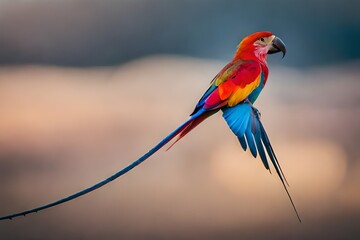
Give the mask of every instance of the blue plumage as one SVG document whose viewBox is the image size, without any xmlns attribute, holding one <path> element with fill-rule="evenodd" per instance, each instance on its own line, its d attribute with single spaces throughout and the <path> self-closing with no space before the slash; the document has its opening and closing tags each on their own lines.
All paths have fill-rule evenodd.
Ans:
<svg viewBox="0 0 360 240">
<path fill-rule="evenodd" d="M 244 135 L 249 123 L 251 116 L 251 106 L 248 104 L 240 104 L 236 106 L 229 108 L 224 108 L 223 111 L 223 116 L 228 124 L 230 128 L 236 136 L 241 137 Z M 241 106 L 242 107 L 237 107 L 237 106 Z"/>
<path fill-rule="evenodd" d="M 223 109 L 223 116 L 228 124 L 233 133 L 237 136 L 242 147 L 245 151 L 248 144 L 250 151 L 255 158 L 259 155 L 265 167 L 265 168 L 269 170 L 269 166 L 267 158 L 266 153 L 267 152 L 275 168 L 279 167 L 277 162 L 269 140 L 265 131 L 260 121 L 259 113 L 257 109 L 253 108 L 248 102 L 244 102 L 233 107 Z M 279 176 L 282 178 L 283 175 L 279 168 Z"/>
<path fill-rule="evenodd" d="M 291 197 L 286 186 L 287 182 L 285 177 L 277 160 L 276 156 L 264 127 L 263 126 L 260 120 L 260 115 L 259 111 L 255 108 L 248 102 L 244 102 L 232 107 L 222 108 L 224 118 L 233 132 L 238 138 L 241 145 L 244 150 L 246 150 L 248 145 L 251 152 L 256 159 L 258 153 L 266 169 L 270 170 L 266 154 L 268 155 L 284 187 L 296 213 L 300 221 L 301 221 Z"/>
<path fill-rule="evenodd" d="M 252 121 L 249 119 L 247 128 L 245 132 L 246 139 L 249 146 L 250 151 L 254 158 L 258 157 L 257 156 L 257 151 L 255 143 L 252 132 Z"/>
<path fill-rule="evenodd" d="M 240 143 L 240 144 L 244 151 L 248 150 L 247 149 L 247 145 L 246 140 L 244 136 L 240 137 L 238 137 L 238 139 Z"/>
<path fill-rule="evenodd" d="M 265 84 L 265 80 L 264 71 L 262 71 L 261 74 L 260 83 L 258 87 L 252 91 L 250 95 L 248 96 L 248 100 L 252 103 L 254 103 L 260 94 L 262 90 L 263 89 Z"/>
</svg>

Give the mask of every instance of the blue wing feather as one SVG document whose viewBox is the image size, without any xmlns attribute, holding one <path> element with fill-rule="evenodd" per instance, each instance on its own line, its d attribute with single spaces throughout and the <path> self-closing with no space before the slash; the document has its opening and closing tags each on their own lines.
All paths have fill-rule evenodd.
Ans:
<svg viewBox="0 0 360 240">
<path fill-rule="evenodd" d="M 241 104 L 242 106 L 240 109 L 239 107 L 225 108 L 223 111 L 223 116 L 226 120 L 229 126 L 236 136 L 238 136 L 242 137 L 245 133 L 248 127 L 249 122 L 251 119 L 251 106 L 247 104 Z"/>
<path fill-rule="evenodd" d="M 253 133 L 253 137 L 254 135 L 256 145 L 261 159 L 266 169 L 270 170 L 264 148 L 263 147 L 261 136 L 261 130 L 259 125 L 259 121 L 253 113 L 252 115 L 252 119 L 253 129 L 252 127 Z"/>
<path fill-rule="evenodd" d="M 276 166 L 275 169 L 280 178 L 285 181 L 285 182 L 289 187 L 289 185 L 283 172 L 278 161 L 274 151 L 270 143 L 270 141 L 264 128 L 260 120 L 259 122 L 261 133 L 261 137 L 264 145 L 268 154 L 273 165 Z"/>
<path fill-rule="evenodd" d="M 195 114 L 199 109 L 201 109 L 204 104 L 205 101 L 209 96 L 217 87 L 215 84 L 211 84 L 213 85 L 210 85 L 206 92 L 204 94 L 200 99 L 195 107 L 195 108 L 191 114 L 189 115 L 191 116 Z"/>
<path fill-rule="evenodd" d="M 247 149 L 247 145 L 246 140 L 244 136 L 240 137 L 238 137 L 238 139 L 240 143 L 240 144 L 244 151 L 248 150 Z"/>
<path fill-rule="evenodd" d="M 254 157 L 256 157 L 258 152 L 261 159 L 266 169 L 270 170 L 266 155 L 268 155 L 283 185 L 291 203 L 296 214 L 301 223 L 301 220 L 299 215 L 288 190 L 286 186 L 287 182 L 276 156 L 264 127 L 263 126 L 260 120 L 260 113 L 247 102 L 242 103 L 230 108 L 226 108 L 222 109 L 224 118 L 233 132 L 238 138 L 241 145 L 244 150 L 246 150 L 246 145 L 248 145 L 251 152 Z"/>
<path fill-rule="evenodd" d="M 258 157 L 257 156 L 257 151 L 255 143 L 251 129 L 251 121 L 249 121 L 248 126 L 245 132 L 245 136 L 248 144 L 249 146 L 250 151 L 254 158 Z"/>
</svg>

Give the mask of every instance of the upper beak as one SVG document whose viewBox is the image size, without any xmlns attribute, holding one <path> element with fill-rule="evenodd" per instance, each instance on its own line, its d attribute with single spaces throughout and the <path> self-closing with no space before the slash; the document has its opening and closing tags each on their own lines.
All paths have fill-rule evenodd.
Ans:
<svg viewBox="0 0 360 240">
<path fill-rule="evenodd" d="M 271 54 L 276 53 L 281 51 L 283 54 L 283 59 L 286 53 L 286 48 L 284 43 L 280 38 L 276 37 L 275 37 L 271 43 L 271 45 L 268 51 L 268 54 Z"/>
</svg>

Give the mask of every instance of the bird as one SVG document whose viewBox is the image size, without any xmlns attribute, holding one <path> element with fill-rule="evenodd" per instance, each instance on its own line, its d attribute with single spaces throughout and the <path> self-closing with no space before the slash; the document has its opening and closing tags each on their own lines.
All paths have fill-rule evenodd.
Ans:
<svg viewBox="0 0 360 240">
<path fill-rule="evenodd" d="M 166 150 L 170 149 L 176 143 L 206 119 L 220 111 L 231 130 L 236 136 L 240 144 L 245 152 L 248 148 L 255 159 L 259 155 L 265 168 L 270 171 L 267 155 L 268 156 L 284 188 L 298 220 L 302 221 L 290 194 L 287 188 L 289 185 L 281 168 L 272 146 L 270 140 L 260 119 L 261 115 L 258 109 L 253 106 L 267 82 L 269 71 L 267 63 L 267 55 L 282 52 L 282 58 L 284 58 L 286 53 L 286 48 L 283 41 L 272 33 L 267 31 L 253 33 L 247 36 L 238 44 L 237 49 L 231 61 L 214 77 L 209 86 L 198 102 L 187 120 L 142 156 L 111 176 L 81 191 L 58 200 L 26 211 L 0 216 L 0 220 L 11 219 L 29 214 L 38 212 L 72 200 L 89 193 L 111 182 L 133 169 L 151 156 L 160 149 L 173 140 L 173 142 Z"/>
</svg>

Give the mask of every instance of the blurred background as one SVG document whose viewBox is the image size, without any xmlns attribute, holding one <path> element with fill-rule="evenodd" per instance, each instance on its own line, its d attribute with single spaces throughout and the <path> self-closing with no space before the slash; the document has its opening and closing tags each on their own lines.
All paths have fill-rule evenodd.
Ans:
<svg viewBox="0 0 360 240">
<path fill-rule="evenodd" d="M 140 156 L 185 120 L 213 77 L 231 58 L 239 41 L 245 36 L 256 31 L 272 31 L 287 44 L 288 53 L 283 61 L 280 55 L 269 56 L 270 74 L 268 84 L 256 104 L 262 113 L 262 119 L 290 185 L 290 191 L 304 223 L 299 224 L 278 178 L 265 171 L 260 160 L 252 158 L 249 152 L 244 153 L 219 113 L 206 121 L 168 152 L 161 150 L 150 159 L 122 178 L 99 190 L 69 203 L 23 218 L 0 222 L 1 239 L 283 239 L 360 239 L 360 98 L 359 94 L 360 54 L 360 1 L 310 0 L 297 1 L 275 0 L 232 1 L 216 0 L 200 1 L 130 0 L 0 0 L 0 215 L 7 214 L 35 207 L 68 195 L 91 185 L 117 171 Z"/>
</svg>

